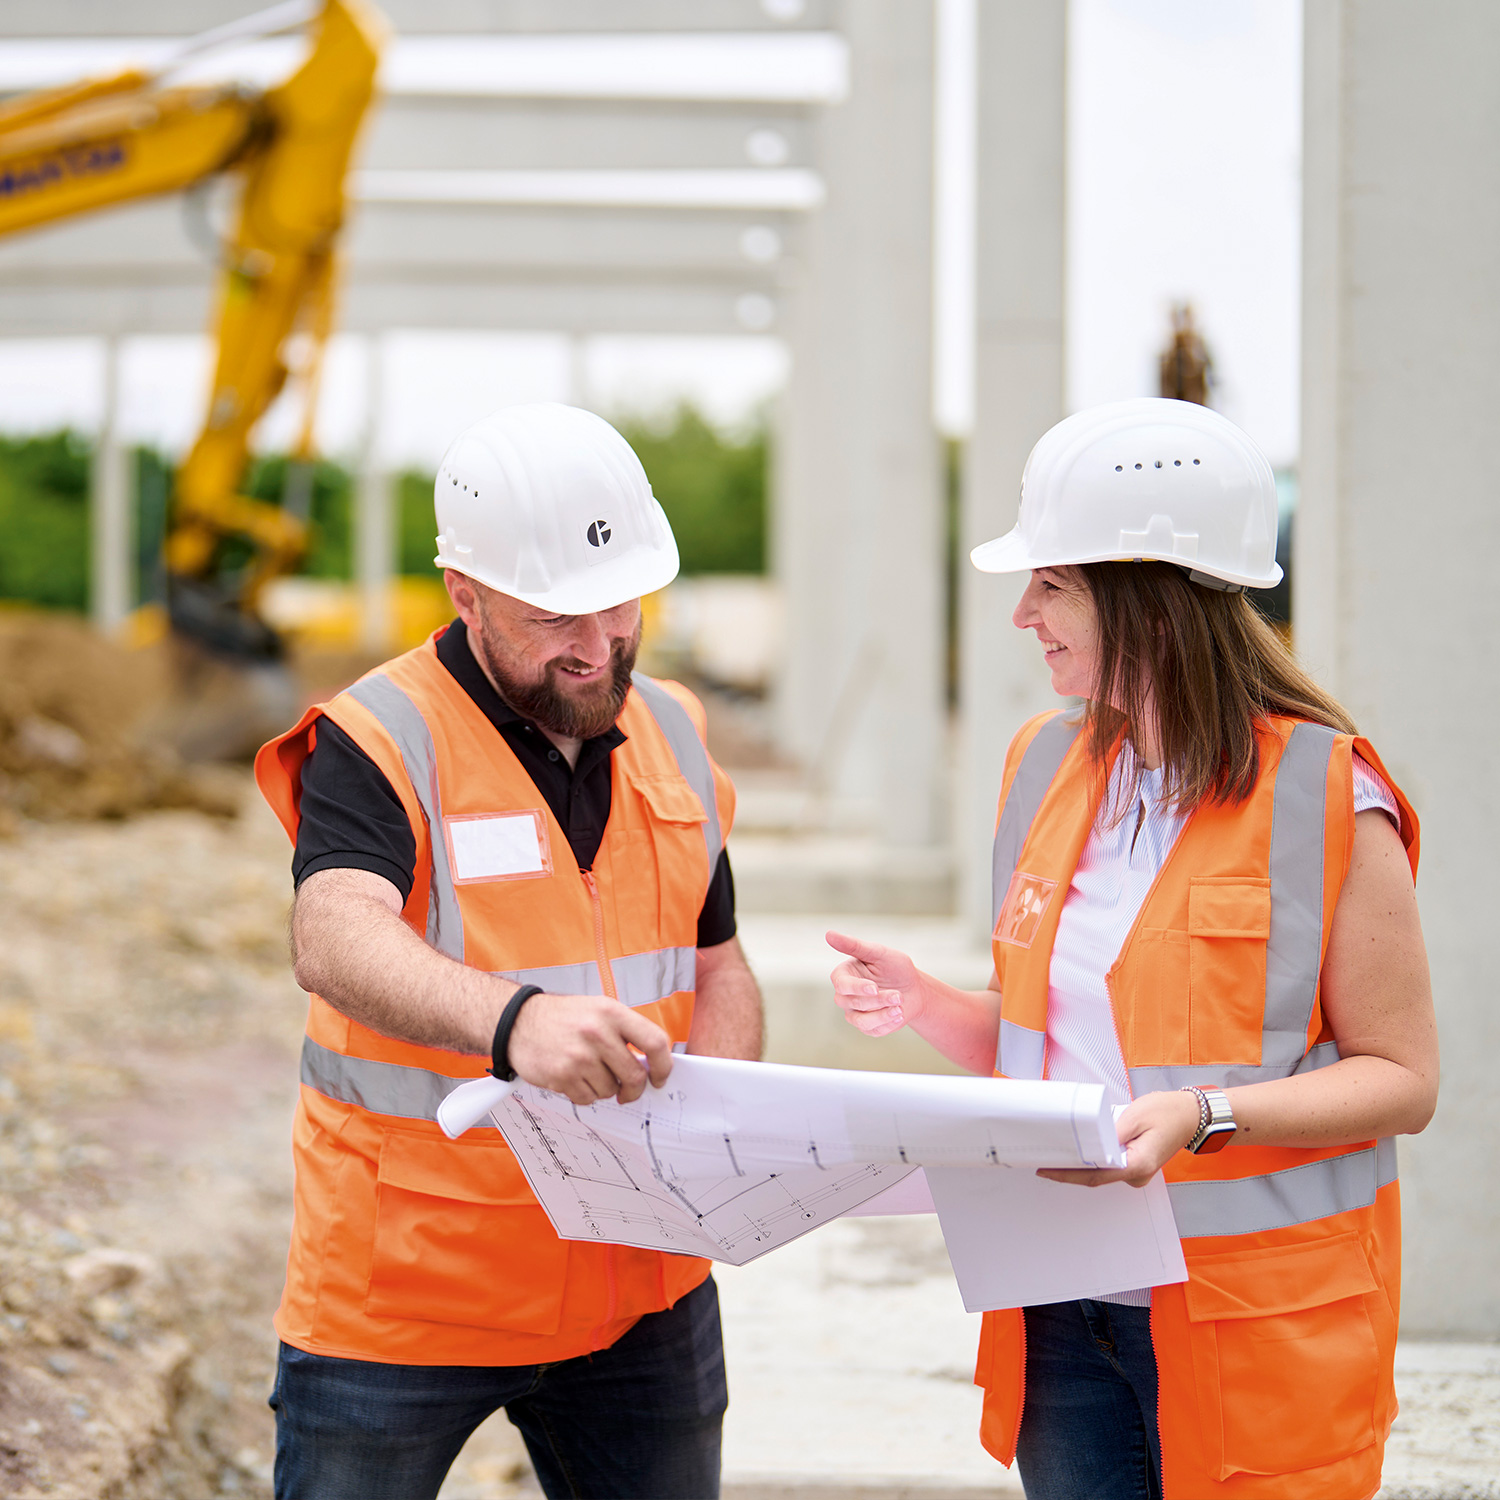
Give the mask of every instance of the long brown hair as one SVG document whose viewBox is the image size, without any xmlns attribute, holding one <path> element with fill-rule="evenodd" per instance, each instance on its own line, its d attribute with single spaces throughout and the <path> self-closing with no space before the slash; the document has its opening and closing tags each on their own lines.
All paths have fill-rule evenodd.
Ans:
<svg viewBox="0 0 1500 1500">
<path fill-rule="evenodd" d="M 1227 593 L 1191 582 L 1183 569 L 1172 563 L 1148 561 L 1084 563 L 1076 569 L 1092 598 L 1098 617 L 1098 678 L 1085 720 L 1091 757 L 1101 767 L 1121 731 L 1140 748 L 1148 714 L 1153 717 L 1164 769 L 1163 794 L 1184 813 L 1207 801 L 1238 802 L 1249 796 L 1260 770 L 1254 723 L 1273 713 L 1313 721 L 1346 733 L 1356 732 L 1348 713 L 1303 670 L 1279 635 L 1243 593 Z"/>
</svg>

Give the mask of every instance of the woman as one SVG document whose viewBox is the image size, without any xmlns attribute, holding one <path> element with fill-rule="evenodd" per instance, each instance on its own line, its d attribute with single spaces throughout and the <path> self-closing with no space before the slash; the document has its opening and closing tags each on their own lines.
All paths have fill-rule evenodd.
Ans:
<svg viewBox="0 0 1500 1500">
<path fill-rule="evenodd" d="M 1340 706 L 1309 679 L 1243 593 L 1275 584 L 1276 495 L 1270 465 L 1233 424 L 1201 407 L 1153 398 L 1081 412 L 1046 433 L 1027 461 L 1017 528 L 972 554 L 982 571 L 1031 571 L 1013 623 L 1036 634 L 1059 694 L 1086 700 L 1080 713 L 1044 715 L 1021 728 L 1006 759 L 995 849 L 995 976 L 988 991 L 962 992 L 919 972 L 903 953 L 830 934 L 847 959 L 832 976 L 848 1020 L 873 1037 L 908 1025 L 971 1071 L 1102 1083 L 1118 1105 L 1125 1169 L 1042 1174 L 1087 1186 L 1167 1175 L 1190 1280 L 1100 1300 L 986 1314 L 976 1379 L 987 1390 L 981 1440 L 1005 1464 L 1017 1455 L 1030 1500 L 1145 1497 L 1356 1500 L 1379 1489 L 1383 1444 L 1396 1410 L 1392 1379 L 1399 1287 L 1399 1212 L 1392 1136 L 1423 1130 L 1436 1103 L 1437 1051 L 1425 952 L 1415 903 L 1416 817 Z"/>
</svg>

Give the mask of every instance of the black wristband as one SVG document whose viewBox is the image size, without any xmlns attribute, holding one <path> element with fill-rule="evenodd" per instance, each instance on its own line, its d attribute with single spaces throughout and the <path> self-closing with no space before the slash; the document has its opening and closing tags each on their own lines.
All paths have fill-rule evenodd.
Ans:
<svg viewBox="0 0 1500 1500">
<path fill-rule="evenodd" d="M 543 992 L 541 985 L 527 984 L 517 989 L 508 1001 L 499 1018 L 492 1042 L 492 1075 L 504 1081 L 513 1081 L 517 1075 L 508 1058 L 508 1043 L 517 1018 L 523 1005 L 535 995 Z"/>
</svg>

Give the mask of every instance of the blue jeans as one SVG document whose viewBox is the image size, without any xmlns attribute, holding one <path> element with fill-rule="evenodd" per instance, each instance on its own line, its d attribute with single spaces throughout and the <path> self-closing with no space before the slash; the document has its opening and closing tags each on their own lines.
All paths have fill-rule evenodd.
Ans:
<svg viewBox="0 0 1500 1500">
<path fill-rule="evenodd" d="M 1158 1377 L 1149 1326 L 1150 1309 L 1088 1300 L 1025 1308 L 1026 1386 L 1017 1458 L 1027 1500 L 1161 1500 L 1157 1407 Z"/>
<path fill-rule="evenodd" d="M 276 1411 L 277 1441 L 274 1490 L 277 1500 L 432 1500 L 469 1434 L 501 1406 L 521 1433 L 546 1496 L 602 1500 L 715 1500 L 719 1493 L 721 1427 L 727 1396 L 716 1286 L 711 1277 L 670 1309 L 645 1316 L 609 1349 L 551 1364 L 489 1367 L 392 1365 L 309 1354 L 282 1344 L 271 1407 Z"/>
</svg>

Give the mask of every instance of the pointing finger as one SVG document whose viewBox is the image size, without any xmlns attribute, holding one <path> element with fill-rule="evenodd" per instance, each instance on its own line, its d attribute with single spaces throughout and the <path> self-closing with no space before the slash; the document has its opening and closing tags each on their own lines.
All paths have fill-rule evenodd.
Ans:
<svg viewBox="0 0 1500 1500">
<path fill-rule="evenodd" d="M 825 935 L 825 940 L 831 947 L 856 959 L 866 962 L 878 962 L 887 950 L 881 945 L 870 943 L 862 939 L 829 929 Z"/>
</svg>

